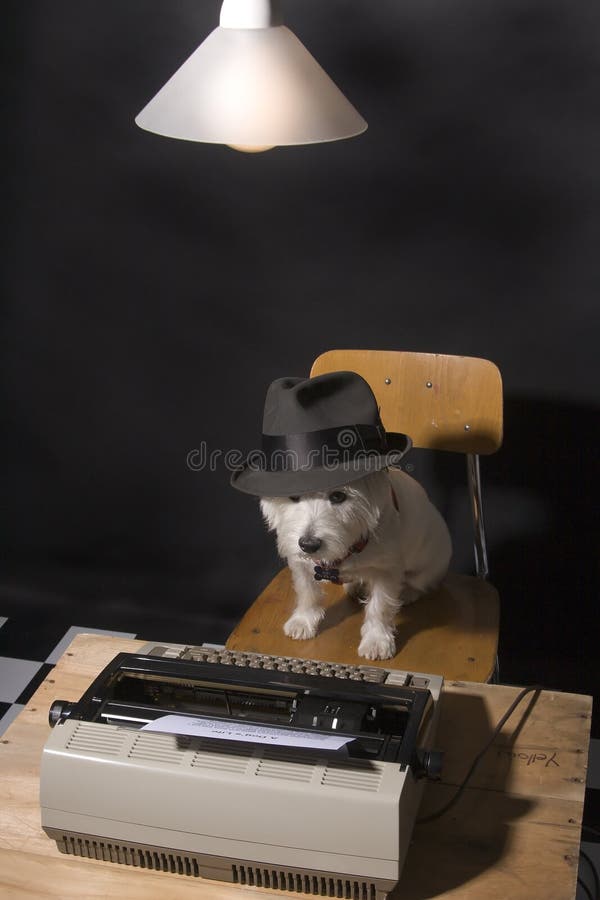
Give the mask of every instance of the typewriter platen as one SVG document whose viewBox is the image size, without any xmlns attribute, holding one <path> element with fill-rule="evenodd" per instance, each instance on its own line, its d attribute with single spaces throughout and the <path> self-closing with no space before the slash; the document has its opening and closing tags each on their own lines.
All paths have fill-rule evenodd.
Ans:
<svg viewBox="0 0 600 900">
<path fill-rule="evenodd" d="M 49 712 L 53 728 L 43 753 L 41 776 L 42 827 L 63 852 L 178 873 L 323 896 L 380 900 L 398 883 L 426 775 L 436 776 L 440 755 L 431 752 L 442 680 L 439 676 L 230 651 L 221 648 L 149 644 L 139 653 L 118 655 L 76 703 L 56 701 Z M 259 738 L 248 736 L 259 725 Z"/>
</svg>

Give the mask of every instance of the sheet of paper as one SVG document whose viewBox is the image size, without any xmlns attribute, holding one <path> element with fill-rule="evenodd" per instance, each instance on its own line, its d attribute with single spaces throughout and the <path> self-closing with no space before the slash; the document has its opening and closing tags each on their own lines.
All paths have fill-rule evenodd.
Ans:
<svg viewBox="0 0 600 900">
<path fill-rule="evenodd" d="M 227 740 L 239 741 L 279 746 L 310 748 L 326 750 L 338 750 L 353 739 L 333 734 L 312 733 L 244 723 L 238 720 L 226 722 L 213 719 L 204 719 L 174 715 L 165 715 L 144 726 L 142 730 Z"/>
</svg>

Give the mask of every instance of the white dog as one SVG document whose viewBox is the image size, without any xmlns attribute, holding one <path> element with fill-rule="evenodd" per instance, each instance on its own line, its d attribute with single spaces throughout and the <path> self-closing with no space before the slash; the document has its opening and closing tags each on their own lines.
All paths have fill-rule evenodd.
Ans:
<svg viewBox="0 0 600 900">
<path fill-rule="evenodd" d="M 321 579 L 343 584 L 347 593 L 362 600 L 366 605 L 358 653 L 369 659 L 385 659 L 395 655 L 394 620 L 398 609 L 438 585 L 447 571 L 452 551 L 449 532 L 443 519 L 421 486 L 407 474 L 396 468 L 370 474 L 344 487 L 287 498 L 261 498 L 261 509 L 269 529 L 276 532 L 279 554 L 286 559 L 291 571 L 297 598 L 296 607 L 284 627 L 285 634 L 296 639 L 314 638 L 324 613 L 321 604 Z"/>
</svg>

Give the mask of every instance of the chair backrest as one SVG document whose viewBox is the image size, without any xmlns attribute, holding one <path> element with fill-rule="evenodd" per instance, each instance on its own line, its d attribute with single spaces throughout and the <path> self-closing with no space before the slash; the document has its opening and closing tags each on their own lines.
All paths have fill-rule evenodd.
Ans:
<svg viewBox="0 0 600 900">
<path fill-rule="evenodd" d="M 502 443 L 503 419 L 502 380 L 498 369 L 491 361 L 475 358 L 403 351 L 355 350 L 331 350 L 318 357 L 312 367 L 311 376 L 337 371 L 353 371 L 361 375 L 370 385 L 377 399 L 384 427 L 389 431 L 409 434 L 415 447 L 475 454 L 492 454 Z"/>
</svg>

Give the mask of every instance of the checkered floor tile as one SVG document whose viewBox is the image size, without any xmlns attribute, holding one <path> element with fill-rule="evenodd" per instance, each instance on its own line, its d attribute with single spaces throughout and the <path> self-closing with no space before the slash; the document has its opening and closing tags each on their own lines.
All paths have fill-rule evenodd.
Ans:
<svg viewBox="0 0 600 900">
<path fill-rule="evenodd" d="M 77 633 L 94 633 L 127 638 L 135 638 L 135 634 L 101 629 L 85 626 L 72 626 L 66 629 L 64 625 L 47 622 L 31 626 L 31 622 L 0 617 L 0 735 L 5 731 L 46 677 Z"/>
</svg>

